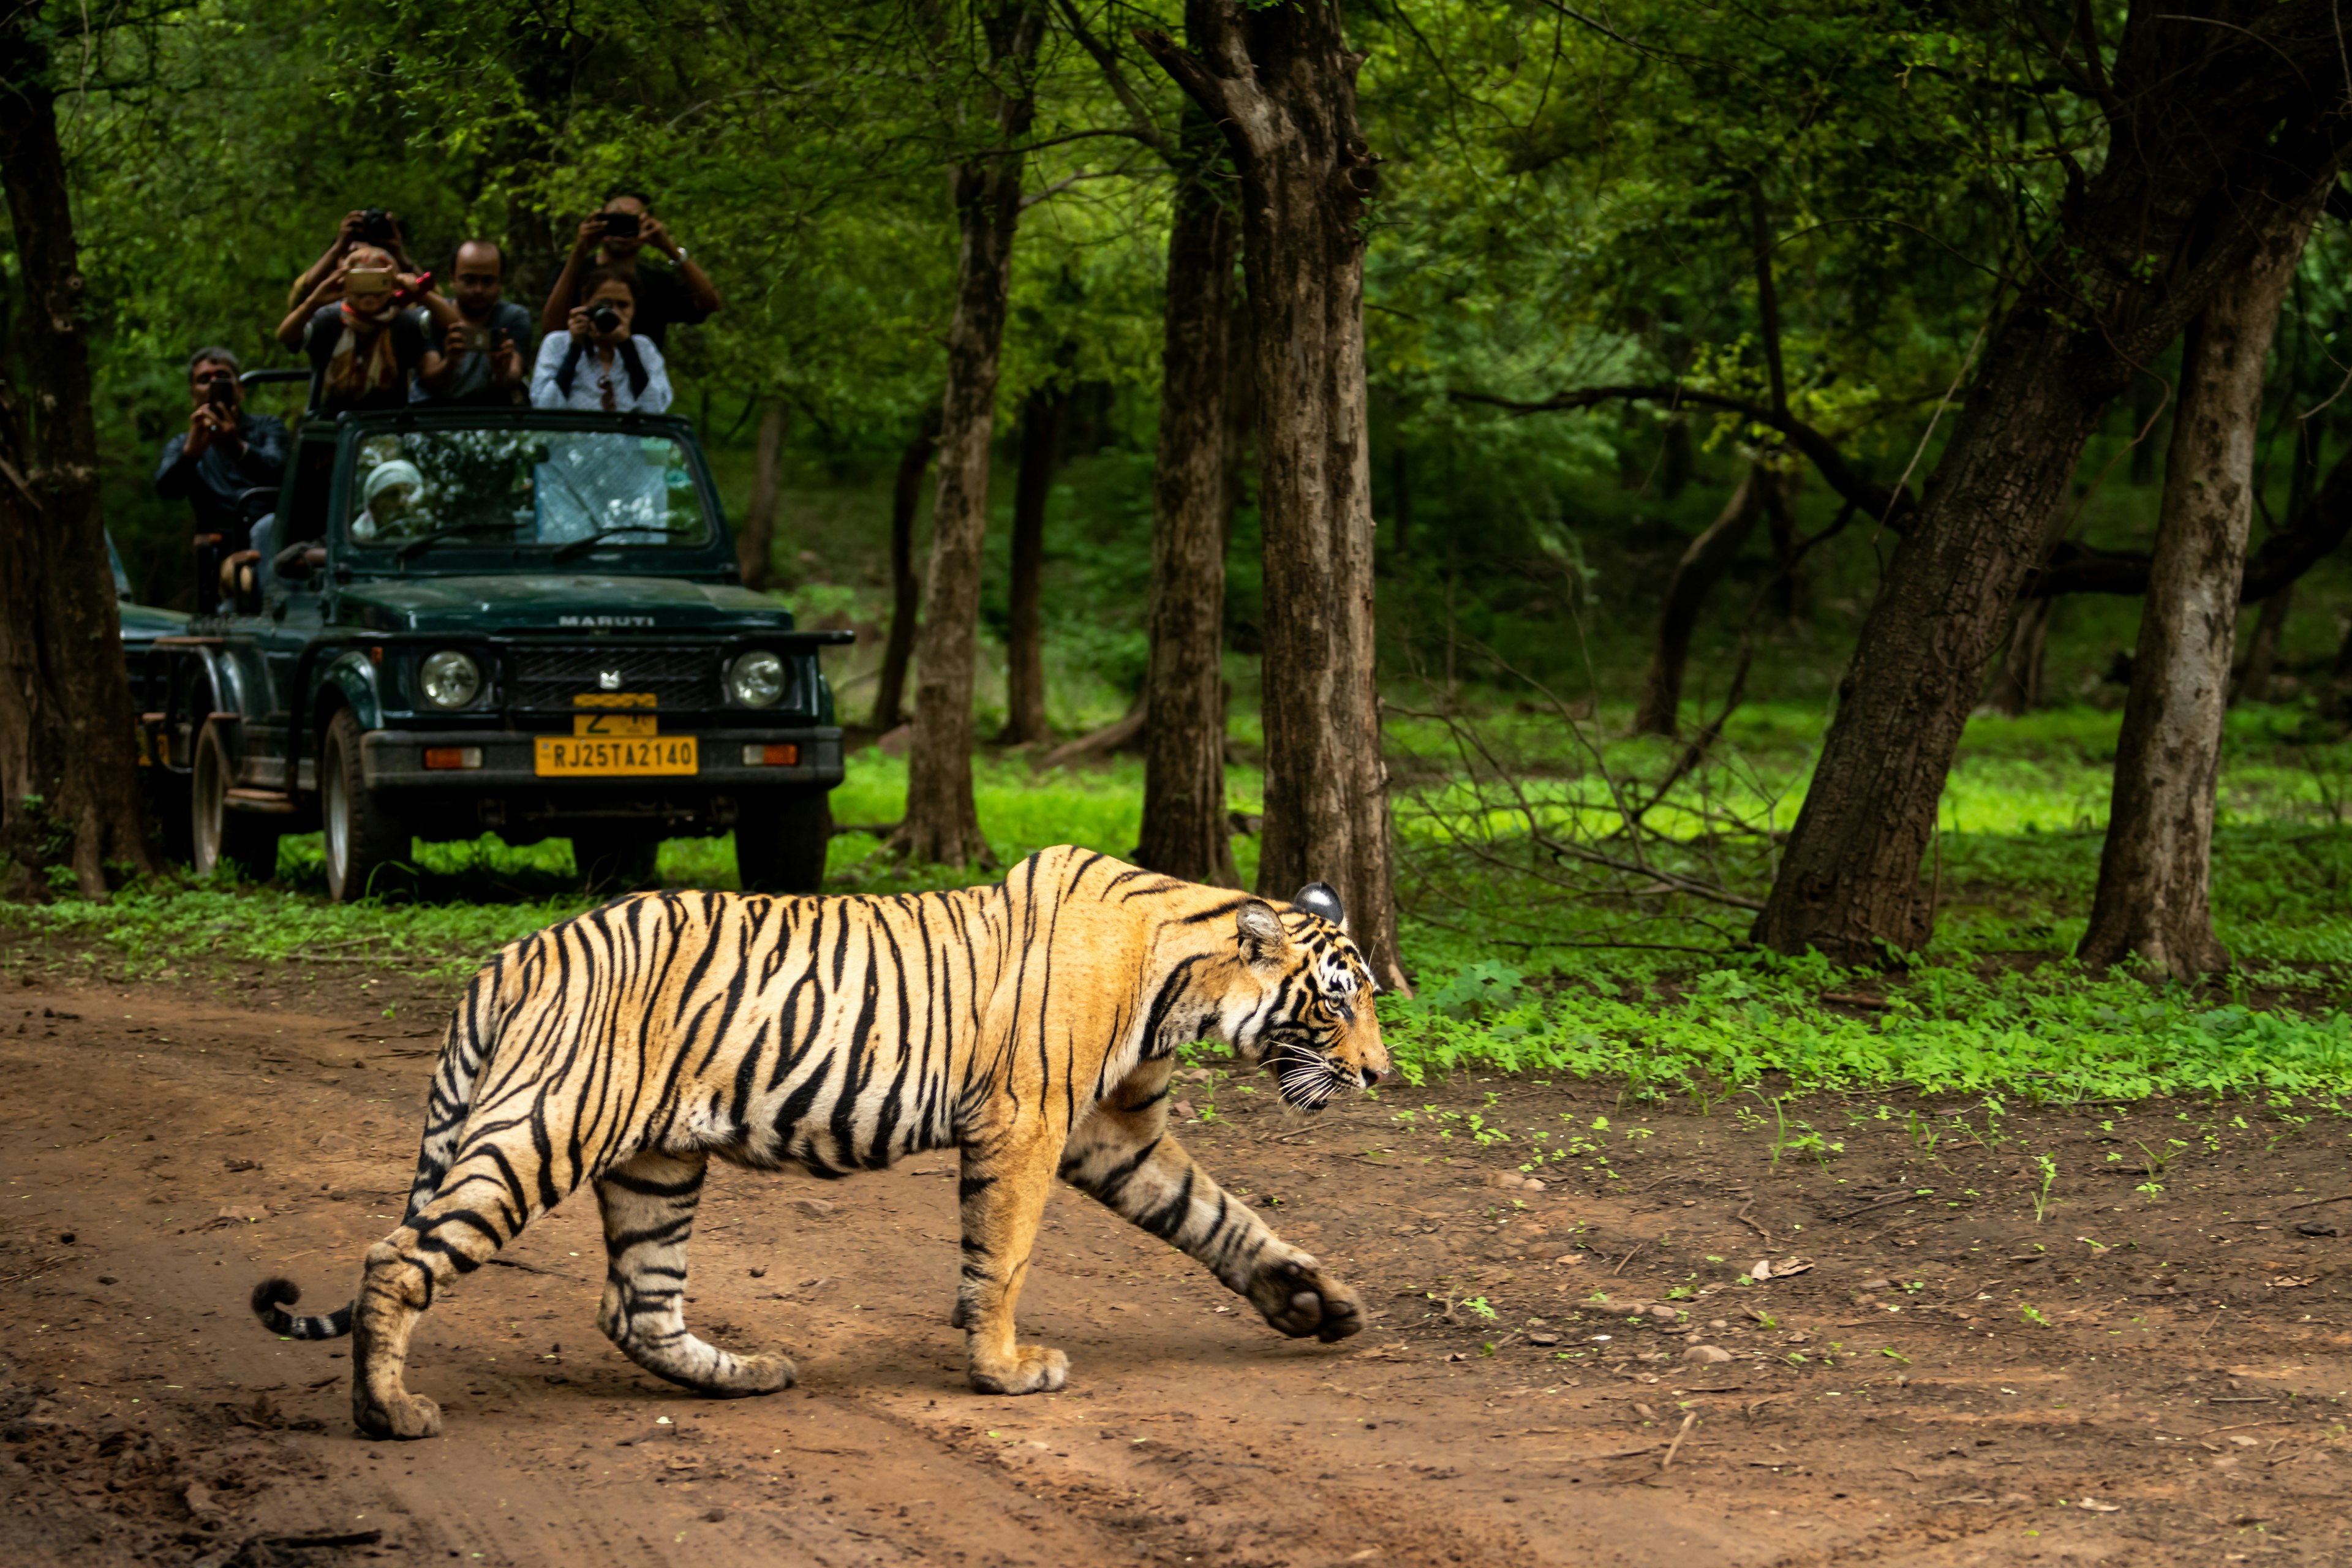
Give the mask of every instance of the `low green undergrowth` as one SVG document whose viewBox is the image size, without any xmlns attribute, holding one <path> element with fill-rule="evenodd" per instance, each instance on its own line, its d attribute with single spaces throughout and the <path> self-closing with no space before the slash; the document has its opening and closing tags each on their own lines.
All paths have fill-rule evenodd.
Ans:
<svg viewBox="0 0 2352 1568">
<path fill-rule="evenodd" d="M 1392 1054 L 1411 1082 L 1475 1067 L 1604 1080 L 1637 1100 L 1900 1087 L 2058 1102 L 2195 1093 L 2331 1098 L 2351 1082 L 2352 834 L 2340 826 L 2339 745 L 2309 738 L 2294 712 L 2233 713 L 2214 858 L 2216 926 L 2239 964 L 2226 979 L 2196 988 L 2084 971 L 2072 961 L 2096 875 L 2116 716 L 2083 710 L 1971 724 L 1933 855 L 1937 939 L 1894 976 L 1742 950 L 1745 911 L 1675 893 L 1633 900 L 1642 946 L 1580 945 L 1573 910 L 1530 942 L 1523 892 L 1503 877 L 1465 877 L 1440 908 L 1422 887 L 1403 886 L 1403 944 L 1419 994 L 1379 1004 Z M 103 906 L 69 900 L 0 912 L 21 933 L 16 960 L 140 977 L 202 976 L 231 960 L 462 975 L 503 943 L 592 905 L 572 885 L 569 842 L 419 846 L 415 896 L 337 908 L 325 902 L 316 836 L 284 842 L 277 880 L 266 886 L 133 886 Z M 1038 773 L 1019 759 L 983 759 L 976 772 L 981 816 L 1001 865 L 1061 841 L 1128 854 L 1140 822 L 1141 765 L 1123 757 L 1094 770 Z M 970 884 L 994 873 L 900 864 L 871 832 L 900 815 L 906 764 L 866 748 L 835 795 L 829 891 L 889 893 Z M 1820 729 L 1815 714 L 1763 705 L 1737 717 L 1727 737 L 1768 789 L 1795 789 Z M 661 858 L 668 886 L 733 887 L 732 845 L 715 839 L 672 841 Z M 1233 804 L 1254 809 L 1261 780 L 1235 769 Z M 1656 743 L 1611 741 L 1601 750 L 1622 760 Z M 1254 873 L 1255 839 L 1234 840 L 1245 880 Z M 1536 720 L 1515 710 L 1498 718 L 1540 740 Z M 1622 908 L 1595 923 L 1623 931 Z"/>
</svg>

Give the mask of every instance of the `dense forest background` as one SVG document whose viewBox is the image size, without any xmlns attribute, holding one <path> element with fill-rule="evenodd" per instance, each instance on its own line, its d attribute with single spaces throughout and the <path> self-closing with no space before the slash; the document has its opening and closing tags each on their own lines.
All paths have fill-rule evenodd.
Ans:
<svg viewBox="0 0 2352 1568">
<path fill-rule="evenodd" d="M 1636 402 L 1528 416 L 1457 396 L 1537 400 L 1580 385 L 1665 381 L 1763 398 L 1774 336 L 1791 407 L 1883 479 L 1933 472 L 1955 383 L 2095 129 L 2003 11 L 1937 19 L 1900 6 L 1780 8 L 1768 16 L 1660 5 L 1581 20 L 1567 7 L 1455 5 L 1350 7 L 1365 133 L 1383 161 L 1367 252 L 1366 315 L 1384 658 L 1396 668 L 1443 672 L 1449 630 L 1529 675 L 1631 700 L 1670 567 L 1773 437 L 1734 416 Z M 805 615 L 877 627 L 887 619 L 887 503 L 899 454 L 939 396 L 956 247 L 943 172 L 958 136 L 937 114 L 969 58 L 947 16 L 926 37 L 909 10 L 491 5 L 457 20 L 410 6 L 309 9 L 234 2 L 149 14 L 70 45 L 90 84 L 67 120 L 97 340 L 109 523 L 147 602 L 189 602 L 184 517 L 147 488 L 156 450 L 184 416 L 184 356 L 215 341 L 269 365 L 285 289 L 352 205 L 398 212 L 427 266 L 478 234 L 509 247 L 512 296 L 535 308 L 574 226 L 614 183 L 638 184 L 727 295 L 728 309 L 679 341 L 679 402 L 718 456 L 740 521 L 765 404 L 786 417 L 774 581 Z M 1050 716 L 1066 731 L 1114 718 L 1140 683 L 1169 174 L 1160 138 L 1177 123 L 1178 93 L 1127 40 L 1130 28 L 1172 19 L 1117 5 L 1054 12 L 1044 47 L 1000 402 L 995 521 L 1009 520 L 1022 421 L 1057 421 L 1045 602 Z M 1776 542 L 1759 528 L 1699 627 L 1693 694 L 1751 637 L 1759 693 L 1818 701 L 1834 682 L 1892 540 L 1865 525 L 1828 539 L 1752 617 Z M 2264 433 L 2263 519 L 2281 524 L 2294 480 L 2292 423 L 2339 384 L 2344 226 L 2322 224 L 2280 327 L 2273 419 Z M 2079 467 L 2072 538 L 2107 548 L 2147 547 L 2167 428 L 2160 395 L 2118 399 Z M 2046 690 L 2053 700 L 2120 702 L 2114 660 L 2133 643 L 2133 600 L 2075 595 L 2053 616 Z M 2340 637 L 2335 574 L 2326 569 L 2296 598 L 2283 648 L 2291 692 L 2327 667 Z M 1248 685 L 1258 615 L 1254 521 L 1245 500 L 1236 520 L 1226 616 L 1235 679 Z M 1833 520 L 1839 498 L 1793 462 L 1794 520 L 1808 533 Z M 1003 639 L 1007 530 L 993 526 L 982 626 Z M 983 661 L 982 704 L 1003 704 L 1002 658 Z M 2344 405 L 2316 419 L 2326 445 Z"/>
</svg>

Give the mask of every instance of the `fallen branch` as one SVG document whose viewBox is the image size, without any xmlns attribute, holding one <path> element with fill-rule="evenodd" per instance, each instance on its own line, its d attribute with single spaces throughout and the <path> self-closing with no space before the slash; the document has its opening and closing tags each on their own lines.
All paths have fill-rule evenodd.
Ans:
<svg viewBox="0 0 2352 1568">
<path fill-rule="evenodd" d="M 1139 733 L 1145 722 L 1144 708 L 1139 700 L 1120 720 L 1063 744 L 1045 753 L 1034 765 L 1040 770 L 1066 765 L 1078 760 L 1116 751 L 1132 742 Z"/>
<path fill-rule="evenodd" d="M 2352 1199 L 2352 1192 L 2329 1197 L 2313 1200 L 2286 1206 L 2281 1213 L 2290 1213 Z"/>
<path fill-rule="evenodd" d="M 1683 1443 L 1689 1434 L 1697 1418 L 1697 1412 L 1694 1411 L 1685 1414 L 1680 1428 L 1661 1462 L 1660 1468 L 1662 1472 L 1671 1466 Z"/>
</svg>

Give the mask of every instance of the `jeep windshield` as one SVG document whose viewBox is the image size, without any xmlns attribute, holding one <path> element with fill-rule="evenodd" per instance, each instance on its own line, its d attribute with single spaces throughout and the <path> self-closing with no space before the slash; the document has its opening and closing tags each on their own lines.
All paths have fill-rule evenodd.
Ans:
<svg viewBox="0 0 2352 1568">
<path fill-rule="evenodd" d="M 694 547 L 710 542 L 714 531 L 688 452 L 667 434 L 541 428 L 425 428 L 368 433 L 358 439 L 342 525 L 350 544 L 393 551 L 398 560 L 469 547 L 538 547 L 569 558 L 586 550 Z"/>
</svg>

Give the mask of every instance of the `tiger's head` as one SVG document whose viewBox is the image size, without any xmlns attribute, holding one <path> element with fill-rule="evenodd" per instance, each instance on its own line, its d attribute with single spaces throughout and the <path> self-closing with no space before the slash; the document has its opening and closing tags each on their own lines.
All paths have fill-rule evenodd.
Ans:
<svg viewBox="0 0 2352 1568">
<path fill-rule="evenodd" d="M 1225 999 L 1223 1033 L 1236 1052 L 1250 1053 L 1275 1076 L 1282 1100 L 1301 1110 L 1318 1110 L 1341 1089 L 1369 1089 L 1391 1069 L 1372 1003 L 1376 988 L 1362 956 L 1345 931 L 1345 913 L 1334 889 L 1318 881 L 1300 889 L 1286 910 L 1253 899 L 1234 914 L 1235 984 Z"/>
</svg>

